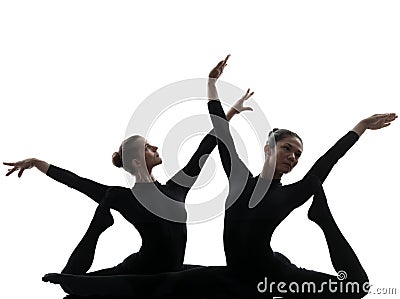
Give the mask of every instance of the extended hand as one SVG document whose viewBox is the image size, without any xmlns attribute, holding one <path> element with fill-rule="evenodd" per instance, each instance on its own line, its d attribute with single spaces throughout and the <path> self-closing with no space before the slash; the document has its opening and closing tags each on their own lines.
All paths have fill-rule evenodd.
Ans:
<svg viewBox="0 0 400 299">
<path fill-rule="evenodd" d="M 229 59 L 230 55 L 230 54 L 225 58 L 226 59 L 221 61 L 210 71 L 209 76 L 209 78 L 216 79 L 218 79 L 222 73 L 224 69 L 227 64 L 227 60 Z"/>
<path fill-rule="evenodd" d="M 3 162 L 3 164 L 8 166 L 12 166 L 13 168 L 8 169 L 6 176 L 8 176 L 14 172 L 18 170 L 19 170 L 18 175 L 18 177 L 21 177 L 23 173 L 26 169 L 29 169 L 35 166 L 36 159 L 30 158 L 31 159 L 27 159 L 20 161 L 11 163 L 9 162 Z"/>
<path fill-rule="evenodd" d="M 374 114 L 374 115 L 363 120 L 362 122 L 366 127 L 366 129 L 376 130 L 379 129 L 389 126 L 393 120 L 394 121 L 397 117 L 398 116 L 394 113 L 389 113 L 387 114 Z"/>
</svg>

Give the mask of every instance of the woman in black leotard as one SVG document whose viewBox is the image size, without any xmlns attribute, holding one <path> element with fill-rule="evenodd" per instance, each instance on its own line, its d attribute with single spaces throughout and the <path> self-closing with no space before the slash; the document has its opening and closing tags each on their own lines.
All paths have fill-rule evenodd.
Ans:
<svg viewBox="0 0 400 299">
<path fill-rule="evenodd" d="M 270 133 L 269 143 L 265 147 L 266 160 L 261 175 L 254 176 L 239 158 L 220 104 L 215 83 L 225 67 L 229 54 L 226 59 L 218 64 L 211 72 L 208 86 L 210 99 L 208 106 L 218 141 L 218 146 L 223 166 L 229 181 L 230 188 L 224 222 L 224 248 L 229 269 L 241 278 L 261 280 L 265 276 L 273 281 L 294 282 L 313 282 L 321 284 L 330 280 L 338 282 L 338 278 L 330 275 L 298 268 L 280 253 L 274 253 L 270 245 L 272 235 L 278 225 L 295 209 L 303 204 L 315 193 L 313 203 L 309 211 L 309 218 L 321 227 L 326 238 L 335 271 L 346 271 L 348 281 L 357 282 L 361 285 L 368 282 L 368 278 L 358 259 L 338 228 L 329 210 L 321 185 L 335 164 L 354 144 L 366 129 L 376 130 L 388 126 L 397 116 L 393 114 L 380 114 L 365 119 L 358 123 L 355 128 L 344 136 L 320 158 L 300 181 L 283 187 L 280 181 L 281 177 L 295 167 L 302 152 L 302 140 L 295 134 L 287 130 L 275 130 Z M 338 298 L 338 294 L 330 293 L 327 287 L 320 294 L 306 294 L 308 297 Z M 359 298 L 366 293 L 361 290 L 356 294 L 350 294 L 350 297 Z M 247 99 L 253 94 L 248 90 L 243 98 Z M 275 138 L 275 146 L 270 146 Z M 253 199 L 258 204 L 254 205 Z"/>
<path fill-rule="evenodd" d="M 121 263 L 114 267 L 89 273 L 88 275 L 147 274 L 181 270 L 187 268 L 183 263 L 187 236 L 186 225 L 186 213 L 184 205 L 186 196 L 199 174 L 206 159 L 200 159 L 209 156 L 216 144 L 216 140 L 211 131 L 201 142 L 198 148 L 185 167 L 175 174 L 173 178 L 162 184 L 155 180 L 152 174 L 152 168 L 162 163 L 157 151 L 157 147 L 149 144 L 142 136 L 132 136 L 125 140 L 121 145 L 118 152 L 113 154 L 113 164 L 118 167 L 122 167 L 136 178 L 135 186 L 131 189 L 117 186 L 107 186 L 79 176 L 71 172 L 37 159 L 28 159 L 14 163 L 3 163 L 13 167 L 8 171 L 7 176 L 18 170 L 19 178 L 26 169 L 35 167 L 55 180 L 62 183 L 83 193 L 98 203 L 98 207 L 86 233 L 72 254 L 62 273 L 75 274 L 86 274 L 92 264 L 99 235 L 114 223 L 109 208 L 116 210 L 138 230 L 142 239 L 142 245 L 139 251 L 129 256 Z M 242 106 L 240 102 L 226 114 L 230 120 L 235 114 L 240 113 Z"/>
</svg>

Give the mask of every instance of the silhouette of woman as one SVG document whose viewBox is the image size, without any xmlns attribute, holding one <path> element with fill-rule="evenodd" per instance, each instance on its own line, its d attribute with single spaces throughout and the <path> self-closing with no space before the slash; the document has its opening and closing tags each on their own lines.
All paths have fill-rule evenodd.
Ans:
<svg viewBox="0 0 400 299">
<path fill-rule="evenodd" d="M 303 150 L 303 143 L 298 135 L 288 130 L 276 129 L 270 132 L 269 139 L 264 149 L 266 158 L 261 174 L 254 177 L 238 156 L 234 143 L 219 100 L 215 82 L 223 71 L 229 56 L 221 62 L 210 72 L 208 85 L 209 97 L 208 107 L 218 141 L 218 147 L 223 167 L 229 180 L 230 189 L 226 204 L 230 208 L 226 210 L 224 222 L 224 247 L 228 268 L 239 277 L 247 280 L 256 279 L 260 281 L 264 277 L 268 277 L 272 281 L 295 282 L 315 282 L 319 286 L 329 280 L 339 282 L 337 277 L 323 273 L 297 268 L 282 254 L 273 252 L 270 243 L 272 235 L 278 225 L 295 209 L 303 204 L 315 193 L 314 199 L 308 213 L 309 219 L 319 225 L 325 235 L 333 266 L 337 272 L 346 271 L 348 281 L 358 282 L 360 289 L 352 298 L 360 298 L 367 293 L 360 287 L 368 282 L 368 277 L 354 252 L 340 231 L 330 212 L 321 186 L 335 164 L 355 143 L 367 129 L 374 130 L 384 128 L 398 117 L 394 114 L 376 114 L 361 121 L 322 156 L 318 159 L 302 180 L 283 187 L 280 180 L 283 175 L 289 172 L 296 166 Z M 326 288 L 319 294 L 307 294 L 307 298 L 311 297 L 338 298 Z M 249 89 L 242 99 L 246 100 L 254 94 Z M 256 196 L 257 205 L 252 204 L 252 196 Z M 261 187 L 262 192 L 254 192 Z M 244 188 L 236 188 L 242 184 Z"/>
<path fill-rule="evenodd" d="M 3 163 L 12 167 L 7 171 L 6 177 L 17 170 L 20 178 L 25 170 L 35 167 L 53 179 L 85 194 L 99 204 L 87 231 L 71 255 L 62 273 L 96 275 L 94 276 L 132 274 L 149 274 L 170 271 L 177 271 L 195 266 L 183 265 L 187 237 L 186 222 L 186 212 L 183 204 L 187 194 L 197 178 L 208 156 L 217 144 L 212 132 L 204 137 L 196 151 L 186 165 L 164 184 L 160 184 L 152 175 L 152 169 L 162 163 L 156 147 L 152 145 L 143 137 L 138 135 L 132 136 L 123 141 L 118 151 L 113 154 L 112 161 L 115 166 L 121 167 L 136 178 L 135 186 L 131 189 L 118 186 L 107 186 L 79 176 L 71 172 L 34 158 L 12 163 Z M 100 235 L 113 224 L 113 218 L 110 212 L 110 208 L 116 210 L 137 229 L 142 239 L 142 245 L 139 252 L 131 254 L 121 263 L 114 267 L 88 273 L 93 261 L 96 247 Z M 164 218 L 155 215 L 141 204 L 138 197 L 147 204 L 164 208 Z M 238 102 L 225 116 L 229 119 L 241 112 L 243 107 L 242 102 Z M 172 205 L 164 205 L 171 198 Z M 175 222 L 170 219 L 177 219 L 181 222 Z"/>
</svg>

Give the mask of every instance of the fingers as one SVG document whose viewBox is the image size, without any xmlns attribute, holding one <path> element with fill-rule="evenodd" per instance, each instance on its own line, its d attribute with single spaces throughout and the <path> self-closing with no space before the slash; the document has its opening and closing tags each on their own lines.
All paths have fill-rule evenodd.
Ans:
<svg viewBox="0 0 400 299">
<path fill-rule="evenodd" d="M 219 62 L 217 66 L 217 68 L 221 70 L 221 73 L 227 64 L 227 60 L 229 59 L 230 55 L 231 54 L 228 54 L 225 59 Z"/>
<path fill-rule="evenodd" d="M 219 70 L 223 64 L 225 62 L 222 60 L 218 62 L 216 66 L 212 69 L 212 71 Z"/>
<path fill-rule="evenodd" d="M 21 168 L 18 174 L 18 177 L 21 177 L 25 169 L 26 168 Z"/>
<path fill-rule="evenodd" d="M 397 118 L 397 115 L 393 113 L 389 114 L 381 115 L 383 116 L 379 117 L 379 121 L 383 121 L 385 123 L 389 123 L 393 121 Z"/>
<path fill-rule="evenodd" d="M 381 119 L 381 118 L 394 120 L 395 119 L 399 116 L 396 115 L 396 113 L 388 113 L 384 114 L 375 114 L 370 117 L 376 119 Z"/>
<path fill-rule="evenodd" d="M 369 128 L 369 129 L 373 130 L 377 130 L 381 129 L 390 125 L 392 123 L 386 123 L 388 124 L 380 125 L 376 125 Z"/>
<path fill-rule="evenodd" d="M 250 87 L 246 92 L 244 96 L 242 98 L 244 101 L 250 98 L 254 93 L 255 92 L 250 92 Z"/>
<path fill-rule="evenodd" d="M 237 101 L 235 105 L 235 109 L 240 112 L 247 111 L 253 111 L 253 108 L 249 107 L 244 107 L 243 105 L 244 101 L 248 100 L 254 93 L 255 92 L 251 92 L 250 88 L 248 88 L 245 94 Z"/>
<path fill-rule="evenodd" d="M 229 57 L 232 55 L 228 54 L 223 62 L 223 66 L 224 68 L 227 64 L 227 62 L 229 58 Z"/>
<path fill-rule="evenodd" d="M 9 166 L 13 166 L 13 168 L 8 169 L 8 173 L 7 171 L 6 176 L 8 176 L 15 172 L 15 171 L 19 170 L 18 175 L 18 177 L 21 177 L 23 172 L 27 169 L 27 166 L 22 164 L 21 162 L 11 163 L 7 162 L 3 162 L 3 164 Z"/>
<path fill-rule="evenodd" d="M 17 170 L 19 169 L 16 167 L 13 168 L 8 170 L 7 174 L 5 175 L 8 176 Z"/>
<path fill-rule="evenodd" d="M 369 129 L 373 130 L 377 130 L 388 126 L 391 125 L 391 122 L 389 122 L 382 120 L 380 120 L 375 122 L 370 125 Z"/>
<path fill-rule="evenodd" d="M 377 127 L 377 129 L 380 129 L 388 126 L 392 123 L 381 123 L 383 124 L 379 124 Z"/>
<path fill-rule="evenodd" d="M 227 65 L 227 60 L 229 59 L 230 55 L 229 53 L 226 58 L 224 60 L 220 62 L 218 66 L 221 70 L 221 74 L 222 73 L 224 69 Z"/>
<path fill-rule="evenodd" d="M 222 60 L 217 64 L 218 65 L 214 68 L 219 69 L 224 65 L 224 61 Z"/>
<path fill-rule="evenodd" d="M 398 117 L 395 113 L 387 113 L 385 114 L 375 114 L 365 120 L 368 125 L 369 128 L 375 130 L 386 127 Z"/>
<path fill-rule="evenodd" d="M 392 121 L 396 119 L 398 116 L 394 113 L 390 113 L 392 114 L 388 114 L 386 117 L 386 120 Z"/>
<path fill-rule="evenodd" d="M 250 95 L 250 89 L 249 87 L 245 94 L 245 96 Z M 253 92 L 251 92 L 251 95 L 255 93 Z"/>
<path fill-rule="evenodd" d="M 218 79 L 222 73 L 224 69 L 227 64 L 227 60 L 229 59 L 230 55 L 231 54 L 227 55 L 225 59 L 220 61 L 211 71 L 209 74 L 209 78 L 211 78 Z"/>
<path fill-rule="evenodd" d="M 17 164 L 15 163 L 7 162 L 3 162 L 3 165 L 11 166 L 15 166 Z"/>
<path fill-rule="evenodd" d="M 222 67 L 223 69 L 227 64 L 227 62 L 230 56 L 230 54 L 228 54 L 225 59 L 220 61 L 217 65 L 218 68 Z"/>
<path fill-rule="evenodd" d="M 383 118 L 384 117 L 389 119 L 393 119 L 397 118 L 397 115 L 394 113 L 387 113 L 385 114 L 381 114 Z"/>
</svg>

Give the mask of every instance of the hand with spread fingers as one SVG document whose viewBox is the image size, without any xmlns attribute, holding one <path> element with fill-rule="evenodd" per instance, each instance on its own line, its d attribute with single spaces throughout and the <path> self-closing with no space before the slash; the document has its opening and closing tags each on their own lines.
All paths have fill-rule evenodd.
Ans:
<svg viewBox="0 0 400 299">
<path fill-rule="evenodd" d="M 18 177 L 21 177 L 23 173 L 26 169 L 30 169 L 34 167 L 35 167 L 41 171 L 41 172 L 46 173 L 49 167 L 49 164 L 43 161 L 34 158 L 31 158 L 16 162 L 3 162 L 3 164 L 7 166 L 11 166 L 13 168 L 8 169 L 8 171 L 6 175 L 7 176 L 11 175 L 13 172 L 18 171 Z"/>
<path fill-rule="evenodd" d="M 250 89 L 248 89 L 244 95 L 233 105 L 233 108 L 238 112 L 236 113 L 240 113 L 244 111 L 253 111 L 253 108 L 249 107 L 244 107 L 244 102 L 248 100 L 254 93 L 255 92 L 250 92 Z"/>
<path fill-rule="evenodd" d="M 227 116 L 227 120 L 230 121 L 234 115 L 238 114 L 244 111 L 253 111 L 253 108 L 244 106 L 244 102 L 248 100 L 254 93 L 255 92 L 250 92 L 250 89 L 247 90 L 247 91 L 240 99 L 236 101 L 232 107 L 233 108 L 230 108 L 226 115 Z"/>
</svg>

